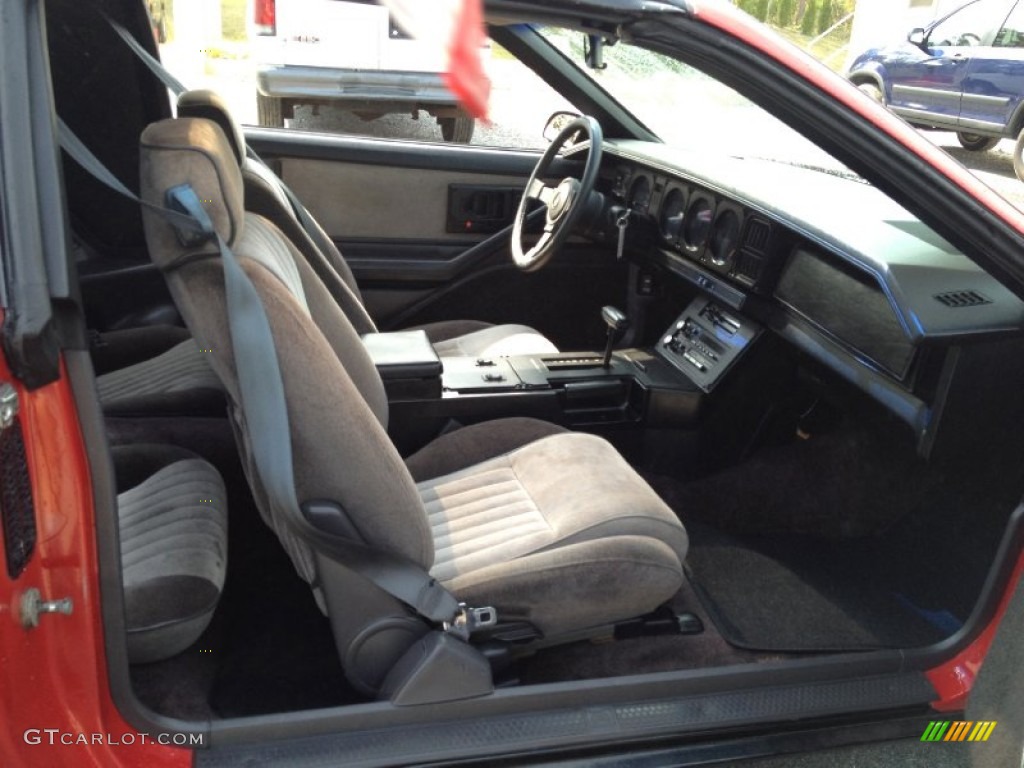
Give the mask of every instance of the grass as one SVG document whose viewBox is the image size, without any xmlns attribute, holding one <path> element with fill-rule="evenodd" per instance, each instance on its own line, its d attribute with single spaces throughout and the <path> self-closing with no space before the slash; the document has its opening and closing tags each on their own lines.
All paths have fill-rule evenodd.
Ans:
<svg viewBox="0 0 1024 768">
<path fill-rule="evenodd" d="M 786 28 L 772 27 L 778 34 L 812 55 L 835 71 L 841 72 L 846 59 L 846 54 L 849 42 L 850 24 L 844 24 L 827 37 L 810 46 L 812 37 L 804 35 L 793 29 Z"/>
<path fill-rule="evenodd" d="M 247 39 L 247 28 L 245 15 L 247 6 L 246 0 L 221 0 L 221 29 L 223 39 L 231 41 L 243 41 Z"/>
</svg>

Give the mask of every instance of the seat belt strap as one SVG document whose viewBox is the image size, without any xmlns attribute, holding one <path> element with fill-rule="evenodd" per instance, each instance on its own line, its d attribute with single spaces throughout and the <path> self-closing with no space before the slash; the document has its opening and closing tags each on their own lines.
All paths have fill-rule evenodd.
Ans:
<svg viewBox="0 0 1024 768">
<path fill-rule="evenodd" d="M 162 63 L 143 47 L 125 27 L 105 14 L 103 16 L 114 31 L 145 66 L 170 90 L 178 97 L 187 90 L 186 86 L 164 67 Z"/>
<path fill-rule="evenodd" d="M 232 251 L 216 231 L 210 218 L 190 184 L 168 189 L 165 208 L 145 202 L 115 177 L 58 117 L 59 138 L 62 148 L 85 170 L 104 185 L 163 217 L 174 226 L 181 240 L 194 248 L 208 241 L 217 244 L 224 272 L 227 314 L 241 402 L 251 439 L 251 448 L 259 475 L 270 500 L 285 514 L 290 524 L 319 550 L 359 574 L 423 617 L 466 639 L 474 627 L 474 611 L 469 611 L 422 567 L 405 558 L 376 550 L 356 541 L 329 534 L 308 521 L 301 509 L 295 488 L 287 404 L 270 323 L 257 290 Z"/>
<path fill-rule="evenodd" d="M 249 158 L 267 168 L 277 180 L 279 187 L 291 206 L 302 228 L 326 259 L 334 245 L 326 243 L 326 236 L 316 224 L 308 210 L 295 194 L 259 156 L 251 147 L 246 146 L 246 153 Z M 179 80 L 156 58 L 145 49 L 124 26 L 109 17 L 104 18 L 115 32 L 144 65 L 170 90 L 178 97 L 189 89 Z"/>
</svg>

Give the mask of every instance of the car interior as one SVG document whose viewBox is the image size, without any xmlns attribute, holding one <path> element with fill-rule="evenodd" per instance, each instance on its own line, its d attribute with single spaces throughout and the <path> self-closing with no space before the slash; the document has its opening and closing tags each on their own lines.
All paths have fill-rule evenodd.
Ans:
<svg viewBox="0 0 1024 768">
<path fill-rule="evenodd" d="M 862 181 L 752 159 L 720 158 L 657 141 L 596 86 L 567 74 L 521 18 L 490 18 L 490 35 L 581 108 L 544 153 L 241 127 L 217 93 L 196 89 L 174 98 L 96 9 L 116 17 L 155 55 L 143 2 L 46 0 L 49 64 L 56 115 L 99 162 L 141 198 L 143 205 L 108 188 L 64 145 L 65 219 L 105 432 L 107 463 L 116 481 L 123 620 L 132 693 L 152 713 L 193 723 L 364 704 L 425 704 L 555 683 L 791 664 L 832 655 L 950 648 L 979 618 L 995 565 L 1018 522 L 1024 450 L 1024 302 L 908 209 Z M 426 622 L 432 607 L 460 603 L 451 621 Z M 615 26 L 596 18 L 579 33 L 613 34 Z"/>
</svg>

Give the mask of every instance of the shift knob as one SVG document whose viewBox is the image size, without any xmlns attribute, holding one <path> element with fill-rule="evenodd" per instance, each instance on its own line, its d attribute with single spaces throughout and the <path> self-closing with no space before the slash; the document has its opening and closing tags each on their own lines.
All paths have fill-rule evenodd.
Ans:
<svg viewBox="0 0 1024 768">
<path fill-rule="evenodd" d="M 609 305 L 602 308 L 602 318 L 608 327 L 607 340 L 603 358 L 602 367 L 606 368 L 610 367 L 611 358 L 613 347 L 615 342 L 622 332 L 628 329 L 630 322 L 626 315 L 614 306 Z"/>
<path fill-rule="evenodd" d="M 620 332 L 628 329 L 630 322 L 624 313 L 614 306 L 609 305 L 603 307 L 601 311 L 602 318 L 611 331 L 616 332 Z"/>
</svg>

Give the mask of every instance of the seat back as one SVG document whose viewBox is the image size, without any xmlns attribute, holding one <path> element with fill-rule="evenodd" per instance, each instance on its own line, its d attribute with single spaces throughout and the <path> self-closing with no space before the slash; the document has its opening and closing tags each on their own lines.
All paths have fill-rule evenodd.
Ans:
<svg viewBox="0 0 1024 768">
<path fill-rule="evenodd" d="M 309 215 L 307 225 L 317 230 L 315 239 L 300 222 L 282 180 L 267 166 L 250 155 L 241 126 L 232 116 L 225 102 L 216 92 L 209 90 L 189 90 L 180 95 L 177 106 L 179 117 L 205 118 L 215 122 L 223 131 L 242 174 L 246 210 L 260 215 L 274 223 L 299 251 L 341 308 L 359 334 L 376 332 L 376 325 L 365 309 L 361 294 L 351 269 L 331 239 Z"/>
<path fill-rule="evenodd" d="M 168 190 L 187 183 L 196 191 L 220 236 L 234 252 L 262 300 L 271 327 L 287 403 L 290 433 L 279 438 L 291 440 L 295 484 L 299 502 L 327 500 L 341 506 L 358 539 L 371 547 L 403 556 L 429 570 L 434 560 L 434 550 L 426 515 L 411 476 L 387 435 L 387 402 L 382 382 L 355 329 L 293 244 L 265 217 L 244 211 L 242 175 L 235 155 L 221 128 L 207 119 L 187 118 L 157 122 L 146 129 L 141 138 L 141 197 L 151 205 L 163 207 Z M 223 275 L 217 247 L 209 243 L 198 246 L 182 245 L 173 227 L 162 216 L 147 210 L 144 219 L 151 257 L 164 274 L 179 310 L 202 349 L 209 350 L 212 365 L 230 395 L 233 418 L 252 487 L 263 516 L 285 546 L 302 578 L 318 586 L 317 552 L 287 524 L 287 517 L 268 502 L 251 459 L 252 440 L 241 408 L 227 314 Z"/>
</svg>

